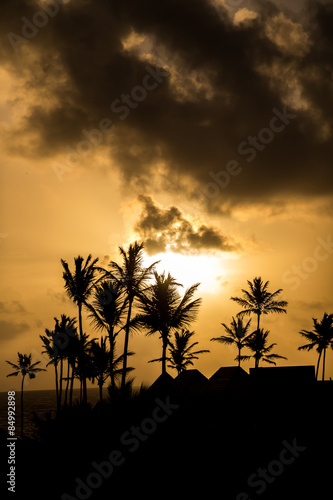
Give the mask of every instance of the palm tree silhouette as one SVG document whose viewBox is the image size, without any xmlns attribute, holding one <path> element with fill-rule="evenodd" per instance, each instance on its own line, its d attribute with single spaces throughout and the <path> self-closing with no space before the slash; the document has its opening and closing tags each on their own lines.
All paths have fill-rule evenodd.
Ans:
<svg viewBox="0 0 333 500">
<path fill-rule="evenodd" d="M 228 335 L 223 335 L 219 337 L 210 339 L 211 341 L 215 341 L 219 342 L 223 344 L 231 345 L 235 345 L 238 350 L 238 356 L 236 356 L 235 361 L 238 360 L 238 365 L 240 368 L 241 358 L 241 350 L 246 346 L 246 342 L 252 334 L 247 334 L 249 327 L 250 327 L 251 319 L 244 325 L 242 318 L 238 317 L 237 320 L 232 316 L 232 321 L 229 327 L 225 323 L 221 323 Z"/>
<path fill-rule="evenodd" d="M 135 298 L 144 290 L 147 285 L 147 281 L 151 276 L 154 268 L 157 262 L 154 263 L 147 268 L 144 267 L 143 262 L 143 256 L 144 244 L 136 242 L 134 244 L 130 244 L 127 253 L 123 247 L 119 247 L 119 251 L 122 259 L 122 264 L 120 265 L 112 261 L 109 265 L 111 269 L 110 273 L 117 283 L 117 284 L 123 288 L 126 296 L 127 316 L 125 327 L 125 335 L 123 357 L 123 368 L 121 384 L 122 390 L 125 390 L 125 386 L 127 369 L 127 364 L 129 337 L 132 309 Z"/>
<path fill-rule="evenodd" d="M 28 375 L 30 380 L 36 377 L 36 373 L 47 370 L 40 368 L 35 367 L 42 361 L 38 361 L 32 364 L 32 355 L 18 353 L 18 364 L 15 364 L 9 361 L 5 361 L 14 368 L 15 372 L 8 374 L 7 377 L 13 376 L 17 376 L 18 374 L 22 374 L 21 393 L 21 439 L 23 436 L 23 398 L 24 380 L 26 375 Z"/>
<path fill-rule="evenodd" d="M 258 368 L 260 360 L 267 363 L 276 365 L 274 359 L 287 359 L 286 357 L 276 354 L 269 354 L 271 350 L 278 344 L 274 343 L 267 346 L 268 342 L 267 338 L 270 332 L 267 330 L 259 329 L 261 330 L 256 330 L 253 334 L 249 335 L 245 343 L 246 347 L 250 349 L 254 354 L 250 356 L 240 356 L 241 360 L 248 360 L 254 357 L 255 361 L 255 368 Z"/>
<path fill-rule="evenodd" d="M 275 300 L 278 295 L 282 292 L 282 288 L 272 293 L 268 292 L 269 281 L 264 283 L 261 277 L 255 277 L 252 282 L 248 280 L 247 282 L 251 291 L 248 291 L 242 288 L 243 298 L 235 297 L 230 298 L 245 309 L 236 315 L 241 317 L 253 313 L 257 315 L 257 330 L 260 330 L 260 319 L 261 315 L 275 312 L 278 313 L 286 313 L 286 309 L 284 309 L 288 304 L 288 302 L 283 300 L 279 301 Z"/>
<path fill-rule="evenodd" d="M 91 377 L 92 382 L 94 383 L 94 379 L 96 378 L 99 388 L 99 394 L 101 404 L 103 399 L 103 386 L 110 373 L 110 352 L 107 348 L 106 343 L 106 337 L 101 337 L 99 344 L 96 340 L 90 342 L 89 350 L 91 357 L 92 376 Z"/>
<path fill-rule="evenodd" d="M 79 256 L 75 259 L 74 257 L 75 269 L 74 273 L 71 272 L 67 263 L 64 259 L 60 259 L 64 270 L 63 274 L 63 278 L 65 282 L 65 289 L 68 295 L 78 306 L 79 328 L 80 340 L 83 339 L 82 314 L 82 306 L 86 304 L 97 282 L 96 275 L 99 272 L 104 272 L 105 276 L 106 271 L 96 266 L 99 258 L 92 259 L 92 255 L 89 254 L 85 263 L 83 257 Z M 83 402 L 87 403 L 87 391 L 85 371 L 84 366 L 81 361 L 82 384 L 83 394 Z"/>
<path fill-rule="evenodd" d="M 121 329 L 116 332 L 114 330 L 121 322 L 123 318 L 127 303 L 127 302 L 122 285 L 111 280 L 102 282 L 96 289 L 94 293 L 93 302 L 86 304 L 90 312 L 88 316 L 91 320 L 92 326 L 97 330 L 106 330 L 109 339 L 110 359 L 110 371 L 111 387 L 115 386 L 114 364 L 115 358 L 115 346 L 116 338 Z"/>
<path fill-rule="evenodd" d="M 312 331 L 303 330 L 299 332 L 309 343 L 299 347 L 298 350 L 305 350 L 309 351 L 315 348 L 319 354 L 317 363 L 316 372 L 316 379 L 318 379 L 318 375 L 320 362 L 322 354 L 324 352 L 323 359 L 322 380 L 324 380 L 325 368 L 326 349 L 330 347 L 333 348 L 333 314 L 328 315 L 327 313 L 323 313 L 325 314 L 319 323 L 317 319 L 312 318 L 314 327 Z"/>
<path fill-rule="evenodd" d="M 170 274 L 166 277 L 164 272 L 160 275 L 156 272 L 154 272 L 155 283 L 149 286 L 144 293 L 140 294 L 140 303 L 139 307 L 140 311 L 132 323 L 133 328 L 145 327 L 147 331 L 148 336 L 158 332 L 162 341 L 162 375 L 166 374 L 167 347 L 170 342 L 170 336 L 173 331 L 187 326 L 196 319 L 198 309 L 201 303 L 201 298 L 193 300 L 192 299 L 200 284 L 195 284 L 186 290 L 182 298 L 177 289 L 183 285 L 176 282 Z"/>
<path fill-rule="evenodd" d="M 169 350 L 170 356 L 166 357 L 166 359 L 170 364 L 166 365 L 172 369 L 176 369 L 178 374 L 187 369 L 187 365 L 193 365 L 193 360 L 198 359 L 198 355 L 204 353 L 210 352 L 209 350 L 205 350 L 193 351 L 193 348 L 199 343 L 197 342 L 190 344 L 190 342 L 195 333 L 194 331 L 190 332 L 189 330 L 182 329 L 181 332 L 175 331 L 175 338 L 174 342 L 169 341 Z M 154 362 L 161 362 L 162 358 L 151 360 L 150 359 L 149 363 Z"/>
<path fill-rule="evenodd" d="M 46 335 L 40 335 L 45 351 L 51 359 L 47 365 L 53 364 L 55 368 L 56 400 L 57 400 L 57 413 L 60 409 L 62 400 L 62 383 L 64 379 L 63 374 L 63 361 L 67 358 L 68 365 L 67 370 L 65 397 L 65 403 L 67 403 L 67 396 L 70 377 L 69 376 L 70 365 L 74 371 L 73 364 L 75 365 L 75 359 L 77 352 L 74 353 L 78 346 L 77 341 L 76 319 L 62 314 L 60 320 L 54 318 L 55 322 L 55 326 L 54 330 L 45 329 Z M 72 373 L 70 396 L 70 402 L 73 389 L 73 375 Z M 60 361 L 60 372 L 58 378 L 58 367 Z"/>
</svg>

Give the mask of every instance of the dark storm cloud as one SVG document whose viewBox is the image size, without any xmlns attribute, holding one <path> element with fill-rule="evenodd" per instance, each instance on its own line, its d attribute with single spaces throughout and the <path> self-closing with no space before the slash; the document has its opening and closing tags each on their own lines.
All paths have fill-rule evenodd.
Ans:
<svg viewBox="0 0 333 500">
<path fill-rule="evenodd" d="M 332 189 L 331 177 L 333 96 L 332 89 L 333 59 L 333 5 L 313 2 L 309 3 L 304 30 L 308 37 L 307 47 L 302 46 L 301 30 L 288 23 L 274 3 L 260 1 L 254 4 L 261 15 L 255 20 L 234 25 L 226 15 L 219 17 L 211 4 L 203 0 L 121 1 L 75 1 L 60 6 L 57 14 L 15 53 L 8 39 L 2 42 L 1 56 L 7 66 L 25 79 L 27 92 L 32 89 L 41 95 L 41 100 L 35 102 L 18 137 L 23 137 L 32 130 L 39 133 L 38 154 L 48 155 L 65 153 L 68 145 L 75 150 L 77 143 L 84 138 L 81 131 L 96 128 L 102 118 L 110 117 L 116 126 L 107 139 L 111 157 L 119 167 L 126 182 L 139 181 L 148 187 L 155 170 L 156 162 L 164 162 L 168 180 L 164 188 L 172 190 L 187 189 L 196 184 L 202 200 L 209 202 L 211 209 L 229 203 L 257 203 L 281 195 L 300 196 L 329 194 Z M 146 98 L 130 109 L 126 119 L 121 120 L 121 114 L 110 110 L 110 104 L 142 83 L 149 62 L 150 68 L 163 67 L 169 72 L 154 90 L 149 91 Z M 7 0 L 0 24 L 3 38 L 9 31 L 21 34 L 23 16 L 31 20 L 40 6 L 31 2 Z M 240 173 L 230 178 L 226 185 L 217 183 L 216 197 L 205 197 L 205 186 L 212 181 L 212 173 L 219 178 L 231 160 L 240 164 Z M 146 36 L 151 43 L 150 58 L 141 57 L 136 50 L 124 50 L 123 41 L 133 32 Z M 293 114 L 295 118 L 278 132 L 268 132 L 275 110 Z M 248 144 L 264 129 L 261 135 L 267 142 Z M 254 148 L 255 158 L 250 162 L 249 148 Z M 288 106 L 284 101 L 294 87 L 294 95 L 288 98 Z M 303 104 L 298 104 L 295 95 L 302 98 Z M 293 37 L 284 42 L 293 29 Z"/>
<path fill-rule="evenodd" d="M 228 252 L 239 250 L 239 245 L 232 243 L 231 239 L 221 233 L 217 228 L 201 223 L 195 225 L 185 217 L 177 207 L 173 206 L 164 209 L 159 207 L 150 196 L 144 195 L 139 195 L 138 200 L 143 204 L 143 209 L 140 217 L 134 229 L 144 241 L 146 250 L 150 255 L 165 251 L 169 249 L 177 253 L 186 253 L 191 254 L 214 251 Z"/>
</svg>

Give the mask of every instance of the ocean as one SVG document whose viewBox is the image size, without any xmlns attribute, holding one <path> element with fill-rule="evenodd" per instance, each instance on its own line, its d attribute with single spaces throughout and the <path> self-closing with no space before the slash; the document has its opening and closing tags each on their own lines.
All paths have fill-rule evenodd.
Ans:
<svg viewBox="0 0 333 500">
<path fill-rule="evenodd" d="M 28 437 L 34 437 L 37 430 L 33 418 L 33 412 L 35 412 L 38 417 L 44 417 L 45 413 L 50 411 L 54 415 L 56 411 L 56 394 L 55 390 L 37 390 L 35 391 L 24 391 L 24 435 Z M 7 416 L 8 414 L 7 408 L 8 394 L 7 392 L 0 392 L 0 428 L 7 432 L 8 424 Z M 15 436 L 20 437 L 21 413 L 21 393 L 19 391 L 15 393 L 15 420 Z M 99 398 L 99 388 L 88 388 L 87 391 L 88 402 L 95 406 Z M 73 402 L 79 399 L 79 389 L 73 389 Z M 107 390 L 103 389 L 103 396 L 107 397 Z"/>
</svg>

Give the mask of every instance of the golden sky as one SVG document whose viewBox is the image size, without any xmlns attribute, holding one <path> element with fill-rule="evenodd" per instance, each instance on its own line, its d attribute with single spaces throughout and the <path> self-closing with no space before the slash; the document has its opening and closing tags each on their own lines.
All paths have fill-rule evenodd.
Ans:
<svg viewBox="0 0 333 500">
<path fill-rule="evenodd" d="M 91 253 L 103 263 L 118 258 L 117 248 L 139 239 L 146 241 L 147 263 L 160 259 L 159 269 L 168 271 L 185 286 L 201 281 L 198 294 L 204 300 L 194 327 L 200 349 L 211 349 L 194 366 L 210 377 L 220 366 L 234 364 L 235 351 L 209 340 L 224 333 L 220 323 L 229 323 L 239 309 L 230 299 L 257 275 L 270 282 L 270 291 L 283 288 L 282 299 L 289 301 L 288 314 L 264 316 L 261 327 L 270 330 L 271 341 L 277 343 L 276 352 L 289 358 L 279 364 L 316 364 L 317 354 L 296 351 L 303 341 L 298 331 L 312 328 L 312 319 L 333 312 L 332 293 L 333 244 L 332 223 L 333 10 L 330 2 L 295 2 L 290 10 L 287 2 L 177 0 L 157 2 L 120 2 L 70 0 L 62 2 L 54 0 L 46 12 L 38 1 L 7 0 L 1 18 L 0 72 L 1 86 L 0 104 L 1 188 L 0 255 L 2 269 L 0 291 L 0 390 L 19 389 L 19 380 L 7 379 L 7 359 L 15 363 L 17 352 L 32 353 L 34 361 L 43 360 L 40 336 L 63 313 L 73 317 L 77 310 L 64 293 L 60 258 L 72 265 L 74 257 Z M 130 349 L 137 353 L 131 360 L 137 384 L 153 381 L 160 372 L 160 365 L 146 362 L 161 354 L 160 340 L 140 335 L 131 338 Z M 52 367 L 27 385 L 27 390 L 53 388 Z M 326 378 L 333 377 L 333 351 L 326 357 Z M 85 332 L 95 335 L 86 319 Z"/>
</svg>

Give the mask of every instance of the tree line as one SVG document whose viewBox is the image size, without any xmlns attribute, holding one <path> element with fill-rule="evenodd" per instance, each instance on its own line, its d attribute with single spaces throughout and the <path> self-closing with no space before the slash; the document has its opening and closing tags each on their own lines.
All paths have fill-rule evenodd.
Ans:
<svg viewBox="0 0 333 500">
<path fill-rule="evenodd" d="M 106 270 L 98 265 L 98 258 L 93 259 L 91 254 L 85 259 L 80 256 L 74 259 L 74 268 L 70 269 L 67 262 L 61 258 L 65 291 L 77 306 L 77 318 L 72 318 L 63 314 L 55 320 L 53 328 L 45 330 L 45 334 L 40 336 L 44 352 L 49 356 L 49 364 L 54 366 L 57 412 L 62 405 L 71 407 L 73 403 L 73 388 L 75 379 L 80 380 L 80 403 L 87 404 L 87 380 L 97 382 L 101 403 L 103 399 L 103 387 L 109 378 L 109 395 L 126 394 L 133 380 L 128 375 L 134 368 L 129 366 L 129 358 L 135 354 L 129 348 L 130 332 L 145 331 L 147 336 L 158 335 L 161 342 L 162 356 L 148 362 L 161 362 L 162 374 L 166 374 L 168 367 L 180 373 L 193 363 L 201 354 L 211 352 L 206 349 L 197 350 L 198 341 L 193 343 L 195 332 L 190 330 L 190 325 L 196 318 L 202 302 L 202 298 L 194 298 L 200 283 L 194 284 L 181 294 L 182 285 L 169 274 L 156 272 L 157 261 L 146 268 L 144 264 L 144 243 L 135 242 L 126 249 L 119 247 L 120 263 L 111 261 Z M 279 299 L 282 289 L 270 293 L 268 281 L 264 282 L 260 276 L 248 282 L 248 289 L 242 289 L 242 297 L 231 297 L 242 309 L 232 320 L 230 325 L 222 323 L 225 334 L 210 340 L 237 347 L 238 354 L 235 359 L 240 367 L 241 362 L 253 358 L 256 368 L 261 361 L 276 365 L 275 360 L 288 358 L 272 352 L 277 343 L 269 343 L 269 331 L 261 328 L 262 316 L 273 313 L 285 314 L 288 303 Z M 313 319 L 314 327 L 312 331 L 303 330 L 299 333 L 309 342 L 298 349 L 310 351 L 315 348 L 318 353 L 316 372 L 317 379 L 321 358 L 323 367 L 322 376 L 324 381 L 326 350 L 333 347 L 333 314 L 325 313 L 322 320 Z M 16 370 L 7 376 L 22 375 L 22 412 L 23 408 L 23 384 L 26 374 L 31 378 L 44 369 L 36 368 L 40 362 L 31 364 L 31 355 L 19 354 L 18 364 L 7 361 Z M 95 332 L 103 335 L 91 339 L 83 327 L 83 310 Z M 256 329 L 250 333 L 252 319 L 244 323 L 244 316 L 255 315 L 257 320 Z M 121 354 L 119 348 L 121 336 L 123 341 Z M 247 354 L 242 354 L 243 349 L 247 349 Z"/>
</svg>

